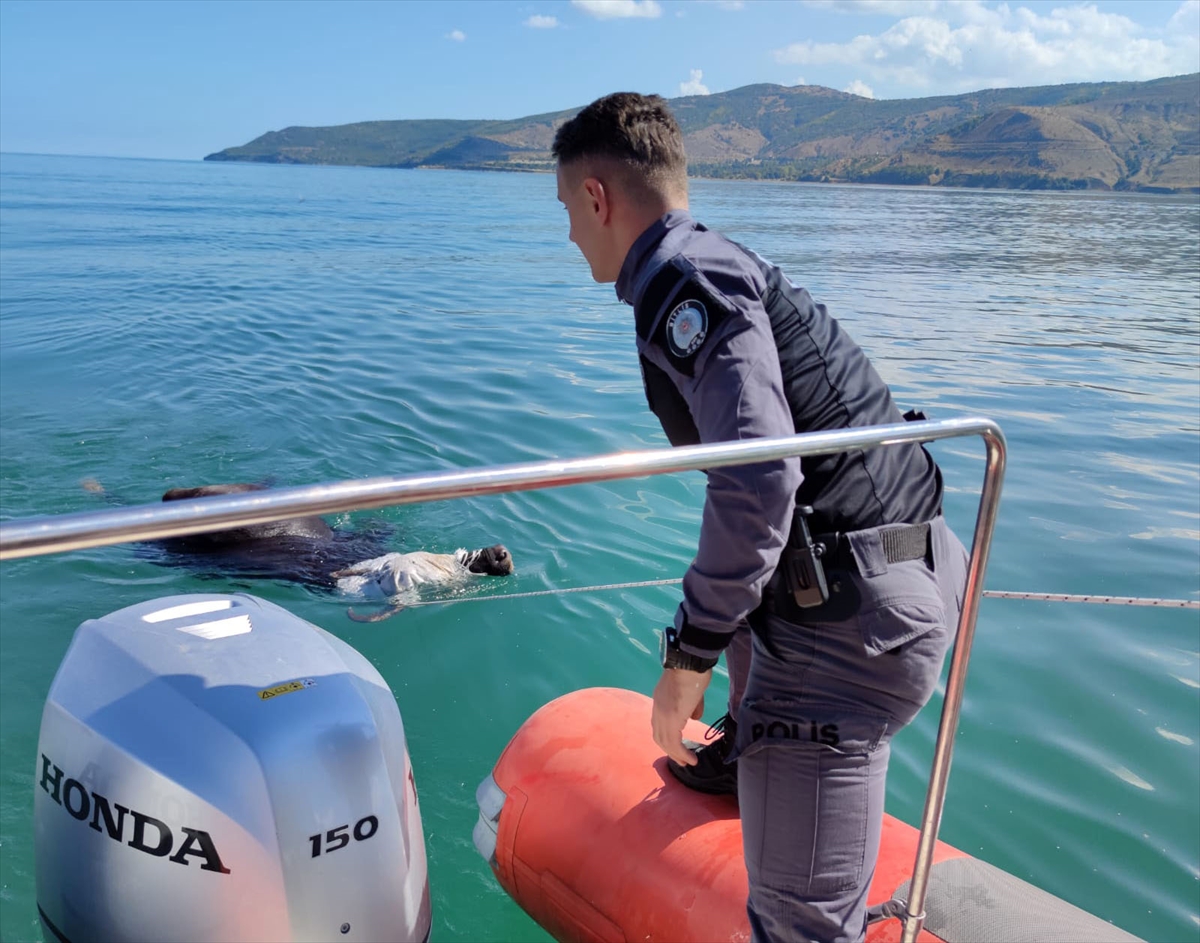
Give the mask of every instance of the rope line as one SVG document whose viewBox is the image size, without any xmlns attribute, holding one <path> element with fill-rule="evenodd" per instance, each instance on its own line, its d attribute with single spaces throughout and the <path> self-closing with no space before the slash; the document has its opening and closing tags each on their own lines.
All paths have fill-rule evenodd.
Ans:
<svg viewBox="0 0 1200 943">
<path fill-rule="evenodd" d="M 1015 592 L 1009 591 L 991 591 L 985 590 L 982 595 L 986 597 L 995 598 L 1118 605 L 1200 609 L 1200 601 L 1193 600 L 1099 595 L 1079 595 Z"/>
<path fill-rule="evenodd" d="M 408 604 L 404 608 L 420 606 L 451 604 L 464 602 L 514 599 L 573 593 L 590 592 L 678 584 L 683 582 L 681 578 L 658 580 L 563 588 L 529 592 L 474 596 L 436 600 L 420 601 Z"/>
<path fill-rule="evenodd" d="M 1200 609 L 1200 601 L 1194 600 L 1098 595 L 1082 595 L 984 590 L 982 596 L 990 598 L 1136 606 L 1172 608 Z M 405 608 L 433 605 L 447 605 L 457 603 L 477 601 L 492 601 L 587 592 L 596 592 L 680 584 L 682 578 L 672 578 L 588 586 L 560 588 L 518 593 L 473 596 L 435 600 L 420 601 L 407 604 Z"/>
</svg>

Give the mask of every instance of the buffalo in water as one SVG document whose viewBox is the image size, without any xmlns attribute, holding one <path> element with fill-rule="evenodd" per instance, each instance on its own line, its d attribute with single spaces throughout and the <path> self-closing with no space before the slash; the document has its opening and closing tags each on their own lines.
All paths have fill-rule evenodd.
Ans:
<svg viewBox="0 0 1200 943">
<path fill-rule="evenodd" d="M 379 524 L 361 529 L 333 528 L 320 517 L 311 516 L 166 539 L 157 542 L 170 562 L 201 572 L 211 571 L 236 576 L 284 580 L 321 588 L 332 588 L 337 584 L 332 572 L 385 552 L 385 540 L 392 535 L 392 528 Z M 170 489 L 161 496 L 163 502 L 267 490 L 263 484 L 234 483 Z"/>
<path fill-rule="evenodd" d="M 333 528 L 320 517 L 313 516 L 144 542 L 138 545 L 138 555 L 148 556 L 158 564 L 184 567 L 199 575 L 284 580 L 312 587 L 389 598 L 415 589 L 418 584 L 453 580 L 474 575 L 510 575 L 514 569 L 511 555 L 503 545 L 449 554 L 387 552 L 386 543 L 394 529 L 383 524 L 354 529 Z M 169 489 L 162 497 L 163 502 L 267 490 L 266 484 L 232 483 Z M 362 617 L 350 610 L 349 615 L 359 621 L 377 621 L 405 608 L 394 600 L 392 606 L 380 612 Z M 117 503 L 98 482 L 90 479 L 84 482 L 85 489 L 105 496 L 111 503 Z"/>
</svg>

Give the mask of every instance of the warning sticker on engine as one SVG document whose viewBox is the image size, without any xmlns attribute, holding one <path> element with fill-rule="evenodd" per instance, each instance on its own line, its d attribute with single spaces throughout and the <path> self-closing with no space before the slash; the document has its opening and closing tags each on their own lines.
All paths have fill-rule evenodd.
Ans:
<svg viewBox="0 0 1200 943">
<path fill-rule="evenodd" d="M 260 700 L 266 701 L 282 695 L 310 688 L 316 685 L 316 681 L 310 678 L 289 682 L 259 691 L 258 696 Z"/>
</svg>

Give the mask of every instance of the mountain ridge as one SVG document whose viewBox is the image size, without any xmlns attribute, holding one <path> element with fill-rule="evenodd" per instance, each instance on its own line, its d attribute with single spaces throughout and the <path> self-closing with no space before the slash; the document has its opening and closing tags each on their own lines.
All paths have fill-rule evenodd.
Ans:
<svg viewBox="0 0 1200 943">
<path fill-rule="evenodd" d="M 1084 83 L 985 90 L 949 96 L 875 100 L 819 86 L 750 85 L 717 94 L 675 98 L 669 103 L 684 133 L 691 173 L 698 176 L 877 183 L 1200 193 L 1200 73 L 1141 82 Z M 569 109 L 513 119 L 425 119 L 363 122 L 329 127 L 288 127 L 209 155 L 204 160 L 530 171 L 554 169 L 550 149 L 556 128 L 579 110 Z"/>
</svg>

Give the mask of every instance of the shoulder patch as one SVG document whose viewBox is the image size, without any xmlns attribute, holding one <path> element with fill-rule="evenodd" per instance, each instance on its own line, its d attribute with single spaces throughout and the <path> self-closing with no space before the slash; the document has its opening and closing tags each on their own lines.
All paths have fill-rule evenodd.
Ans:
<svg viewBox="0 0 1200 943">
<path fill-rule="evenodd" d="M 658 324 L 649 342 L 662 350 L 675 370 L 689 377 L 694 376 L 697 355 L 701 352 L 730 312 L 727 303 L 711 294 L 693 279 L 683 284 Z"/>
<path fill-rule="evenodd" d="M 688 358 L 699 350 L 708 336 L 708 313 L 703 303 L 698 299 L 689 299 L 677 304 L 667 316 L 665 334 L 669 350 L 676 358 Z"/>
</svg>

